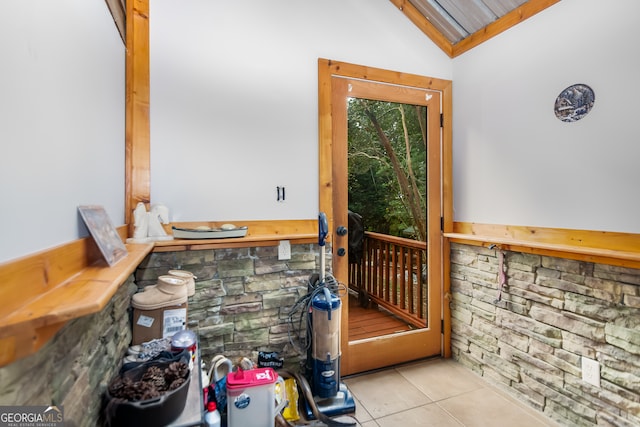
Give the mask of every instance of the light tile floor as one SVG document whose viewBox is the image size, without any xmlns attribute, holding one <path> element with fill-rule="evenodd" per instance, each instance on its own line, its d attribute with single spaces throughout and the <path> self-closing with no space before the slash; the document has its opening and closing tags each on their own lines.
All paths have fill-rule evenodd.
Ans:
<svg viewBox="0 0 640 427">
<path fill-rule="evenodd" d="M 356 399 L 356 412 L 355 417 L 360 427 L 432 427 L 559 427 L 557 423 L 500 390 L 467 368 L 450 359 L 432 359 L 342 379 Z"/>
</svg>

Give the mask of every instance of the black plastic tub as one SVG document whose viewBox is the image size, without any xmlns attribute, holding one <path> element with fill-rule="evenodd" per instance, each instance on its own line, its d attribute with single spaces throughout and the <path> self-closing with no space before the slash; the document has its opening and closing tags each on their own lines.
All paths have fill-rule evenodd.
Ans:
<svg viewBox="0 0 640 427">
<path fill-rule="evenodd" d="M 180 386 L 157 397 L 144 400 L 133 401 L 115 397 L 110 394 L 111 385 L 116 381 L 127 378 L 133 381 L 139 381 L 144 373 L 153 365 L 163 369 L 167 368 L 171 362 L 155 362 L 151 361 L 121 373 L 111 381 L 105 393 L 105 417 L 108 425 L 112 426 L 135 427 L 159 427 L 167 425 L 176 419 L 184 410 L 190 382 L 190 372 L 187 368 L 187 374 L 183 377 L 185 381 Z"/>
</svg>

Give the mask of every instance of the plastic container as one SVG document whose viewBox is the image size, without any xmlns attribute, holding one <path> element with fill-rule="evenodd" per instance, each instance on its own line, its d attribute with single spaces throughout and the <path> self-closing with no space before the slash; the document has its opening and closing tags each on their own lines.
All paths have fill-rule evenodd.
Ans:
<svg viewBox="0 0 640 427">
<path fill-rule="evenodd" d="M 185 329 L 174 334 L 171 338 L 171 351 L 178 352 L 186 349 L 194 354 L 197 346 L 197 337 L 195 333 L 191 330 Z"/>
<path fill-rule="evenodd" d="M 273 427 L 276 414 L 280 412 L 287 403 L 286 396 L 275 396 L 275 383 L 280 382 L 280 390 L 285 391 L 284 380 L 271 368 L 267 367 L 243 371 L 239 370 L 227 375 L 227 427 Z"/>
<path fill-rule="evenodd" d="M 173 421 L 181 414 L 185 407 L 191 376 L 188 372 L 184 383 L 174 390 L 167 392 L 160 397 L 137 401 L 130 401 L 112 397 L 108 387 L 105 393 L 107 401 L 105 411 L 110 425 L 126 427 L 136 427 L 144 425 L 146 427 L 161 427 Z M 122 379 L 127 378 L 135 382 L 139 380 L 149 367 L 156 366 L 163 370 L 170 365 L 171 361 L 160 362 L 152 361 L 146 362 L 119 375 Z M 181 360 L 186 363 L 185 357 Z M 117 380 L 113 379 L 111 383 Z"/>
<path fill-rule="evenodd" d="M 288 403 L 283 411 L 283 417 L 288 421 L 298 421 L 300 417 L 298 410 L 298 401 L 299 395 L 298 393 L 296 380 L 293 378 L 287 378 L 285 381 L 285 390 Z"/>
<path fill-rule="evenodd" d="M 328 398 L 336 396 L 339 390 L 340 376 L 340 360 L 341 350 L 340 346 L 341 312 L 341 301 L 339 297 L 331 293 L 328 287 L 324 287 L 320 293 L 313 298 L 311 311 L 312 333 L 313 340 L 312 345 L 312 387 L 313 395 L 322 398 Z"/>
<path fill-rule="evenodd" d="M 207 405 L 207 412 L 205 415 L 205 427 L 221 427 L 221 417 L 219 412 L 217 409 L 215 402 L 209 402 Z"/>
</svg>

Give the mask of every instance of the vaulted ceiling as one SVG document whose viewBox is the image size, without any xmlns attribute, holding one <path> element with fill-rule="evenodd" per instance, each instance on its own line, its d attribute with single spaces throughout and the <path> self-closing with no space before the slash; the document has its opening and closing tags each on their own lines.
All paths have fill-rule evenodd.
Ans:
<svg viewBox="0 0 640 427">
<path fill-rule="evenodd" d="M 452 58 L 461 54 L 556 3 L 561 0 L 389 0 L 401 11 L 437 45 Z"/>
<path fill-rule="evenodd" d="M 389 0 L 427 36 L 448 55 L 453 58 L 459 55 L 560 1 L 561 0 Z M 125 0 L 105 0 L 123 40 L 126 44 L 126 5 Z"/>
</svg>

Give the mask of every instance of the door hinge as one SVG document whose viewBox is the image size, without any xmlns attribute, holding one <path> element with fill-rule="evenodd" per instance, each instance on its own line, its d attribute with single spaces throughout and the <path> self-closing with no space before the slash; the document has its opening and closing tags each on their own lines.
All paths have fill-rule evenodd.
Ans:
<svg viewBox="0 0 640 427">
<path fill-rule="evenodd" d="M 444 232 L 444 219 L 442 216 L 440 219 L 440 227 L 442 232 Z"/>
<path fill-rule="evenodd" d="M 440 126 L 442 129 L 443 125 L 444 119 L 443 113 L 440 113 Z"/>
<path fill-rule="evenodd" d="M 441 333 L 444 334 L 444 319 L 441 319 Z"/>
</svg>

